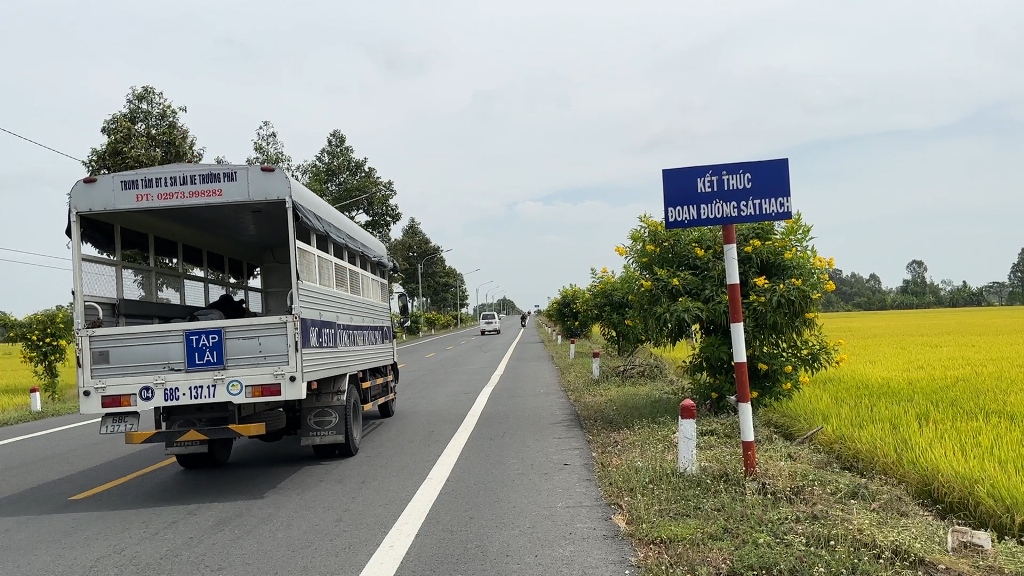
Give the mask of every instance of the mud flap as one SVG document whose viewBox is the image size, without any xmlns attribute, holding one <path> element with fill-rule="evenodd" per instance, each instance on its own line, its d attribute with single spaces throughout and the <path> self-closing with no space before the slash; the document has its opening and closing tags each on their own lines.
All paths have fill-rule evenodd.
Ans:
<svg viewBox="0 0 1024 576">
<path fill-rule="evenodd" d="M 304 446 L 320 444 L 333 444 L 345 442 L 345 390 L 339 390 L 334 392 L 319 393 L 306 398 L 303 402 L 301 410 L 300 445 Z"/>
</svg>

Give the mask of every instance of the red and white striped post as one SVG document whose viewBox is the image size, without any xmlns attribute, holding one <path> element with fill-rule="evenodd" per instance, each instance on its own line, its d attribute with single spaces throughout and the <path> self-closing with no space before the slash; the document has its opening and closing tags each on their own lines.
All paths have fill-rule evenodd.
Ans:
<svg viewBox="0 0 1024 576">
<path fill-rule="evenodd" d="M 678 471 L 692 474 L 697 471 L 696 453 L 697 449 L 696 443 L 697 439 L 696 418 L 696 405 L 692 399 L 687 398 L 681 402 L 679 409 L 678 430 Z"/>
<path fill-rule="evenodd" d="M 600 374 L 600 351 L 595 349 L 592 353 L 592 371 L 593 379 L 598 379 Z"/>
<path fill-rule="evenodd" d="M 36 386 L 30 387 L 30 412 L 39 412 L 42 410 L 40 389 Z"/>
<path fill-rule="evenodd" d="M 748 376 L 743 319 L 735 225 L 726 223 L 722 228 L 730 326 L 736 386 L 736 397 L 745 474 L 749 477 L 756 473 L 756 450 Z"/>
<path fill-rule="evenodd" d="M 569 359 L 571 360 L 575 358 L 575 354 L 576 340 L 575 338 L 571 338 L 570 340 L 569 355 Z"/>
</svg>

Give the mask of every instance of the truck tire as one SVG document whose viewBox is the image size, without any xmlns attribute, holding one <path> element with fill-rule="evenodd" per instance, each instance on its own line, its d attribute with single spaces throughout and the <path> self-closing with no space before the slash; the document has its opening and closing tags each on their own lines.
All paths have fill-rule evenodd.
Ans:
<svg viewBox="0 0 1024 576">
<path fill-rule="evenodd" d="M 205 456 L 207 456 L 209 466 L 214 468 L 223 466 L 229 461 L 234 443 L 234 438 L 225 438 L 223 439 L 213 439 L 209 441 L 209 450 Z"/>
<path fill-rule="evenodd" d="M 266 434 L 253 437 L 264 442 L 273 442 L 280 441 L 286 435 L 287 415 L 282 409 L 274 409 L 256 413 L 242 418 L 240 423 L 249 424 L 264 423 L 266 428 Z"/>
<path fill-rule="evenodd" d="M 175 459 L 180 467 L 187 470 L 204 468 L 207 458 L 207 454 L 176 454 Z"/>
<path fill-rule="evenodd" d="M 229 461 L 235 439 L 227 438 L 225 439 L 215 439 L 209 440 L 208 452 L 204 453 L 186 454 L 178 454 L 174 457 L 181 468 L 185 469 L 192 469 L 215 468 L 222 467 Z"/>
<path fill-rule="evenodd" d="M 338 456 L 339 444 L 314 444 L 312 446 L 312 450 L 316 458 L 332 458 Z"/>
<path fill-rule="evenodd" d="M 381 418 L 389 418 L 393 417 L 396 411 L 396 407 L 397 393 L 395 398 L 390 400 L 383 402 L 378 405 L 378 410 Z"/>
<path fill-rule="evenodd" d="M 355 456 L 358 452 L 360 447 L 362 432 L 363 410 L 358 390 L 355 385 L 350 385 L 346 397 L 345 424 L 345 442 L 339 446 L 339 450 L 342 455 L 348 457 Z"/>
<path fill-rule="evenodd" d="M 268 433 L 285 428 L 287 421 L 287 415 L 283 409 L 279 409 L 266 410 L 245 416 L 240 419 L 240 423 L 245 424 L 252 424 L 265 423 L 266 431 Z"/>
<path fill-rule="evenodd" d="M 388 418 L 393 417 L 396 411 L 397 393 L 397 388 L 399 381 L 399 370 L 396 364 L 388 368 L 387 374 L 391 376 L 392 380 L 389 384 L 389 394 L 393 394 L 396 396 L 388 401 L 378 405 L 378 410 L 381 418 Z"/>
</svg>

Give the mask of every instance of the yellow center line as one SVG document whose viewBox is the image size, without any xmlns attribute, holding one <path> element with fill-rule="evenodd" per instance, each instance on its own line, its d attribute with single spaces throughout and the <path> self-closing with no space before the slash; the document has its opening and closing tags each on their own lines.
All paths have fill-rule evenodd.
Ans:
<svg viewBox="0 0 1024 576">
<path fill-rule="evenodd" d="M 399 363 L 398 368 L 401 368 L 405 366 L 405 364 L 400 364 Z"/>
<path fill-rule="evenodd" d="M 435 355 L 435 353 L 431 353 L 427 355 L 426 354 L 425 358 L 428 358 Z"/>
<path fill-rule="evenodd" d="M 450 346 L 445 349 L 449 350 L 451 349 L 454 348 L 454 346 Z"/>
<path fill-rule="evenodd" d="M 83 499 L 117 486 L 138 477 L 168 465 L 177 461 L 172 457 L 165 460 L 133 473 L 127 475 L 115 480 L 73 496 L 68 500 L 78 500 Z"/>
</svg>

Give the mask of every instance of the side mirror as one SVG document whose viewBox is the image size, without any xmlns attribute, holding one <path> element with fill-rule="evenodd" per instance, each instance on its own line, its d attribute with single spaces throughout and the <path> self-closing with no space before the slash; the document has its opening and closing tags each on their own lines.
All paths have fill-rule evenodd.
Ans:
<svg viewBox="0 0 1024 576">
<path fill-rule="evenodd" d="M 410 316 L 409 303 L 408 296 L 404 293 L 399 293 L 398 298 L 399 316 L 402 318 L 407 318 Z"/>
</svg>

